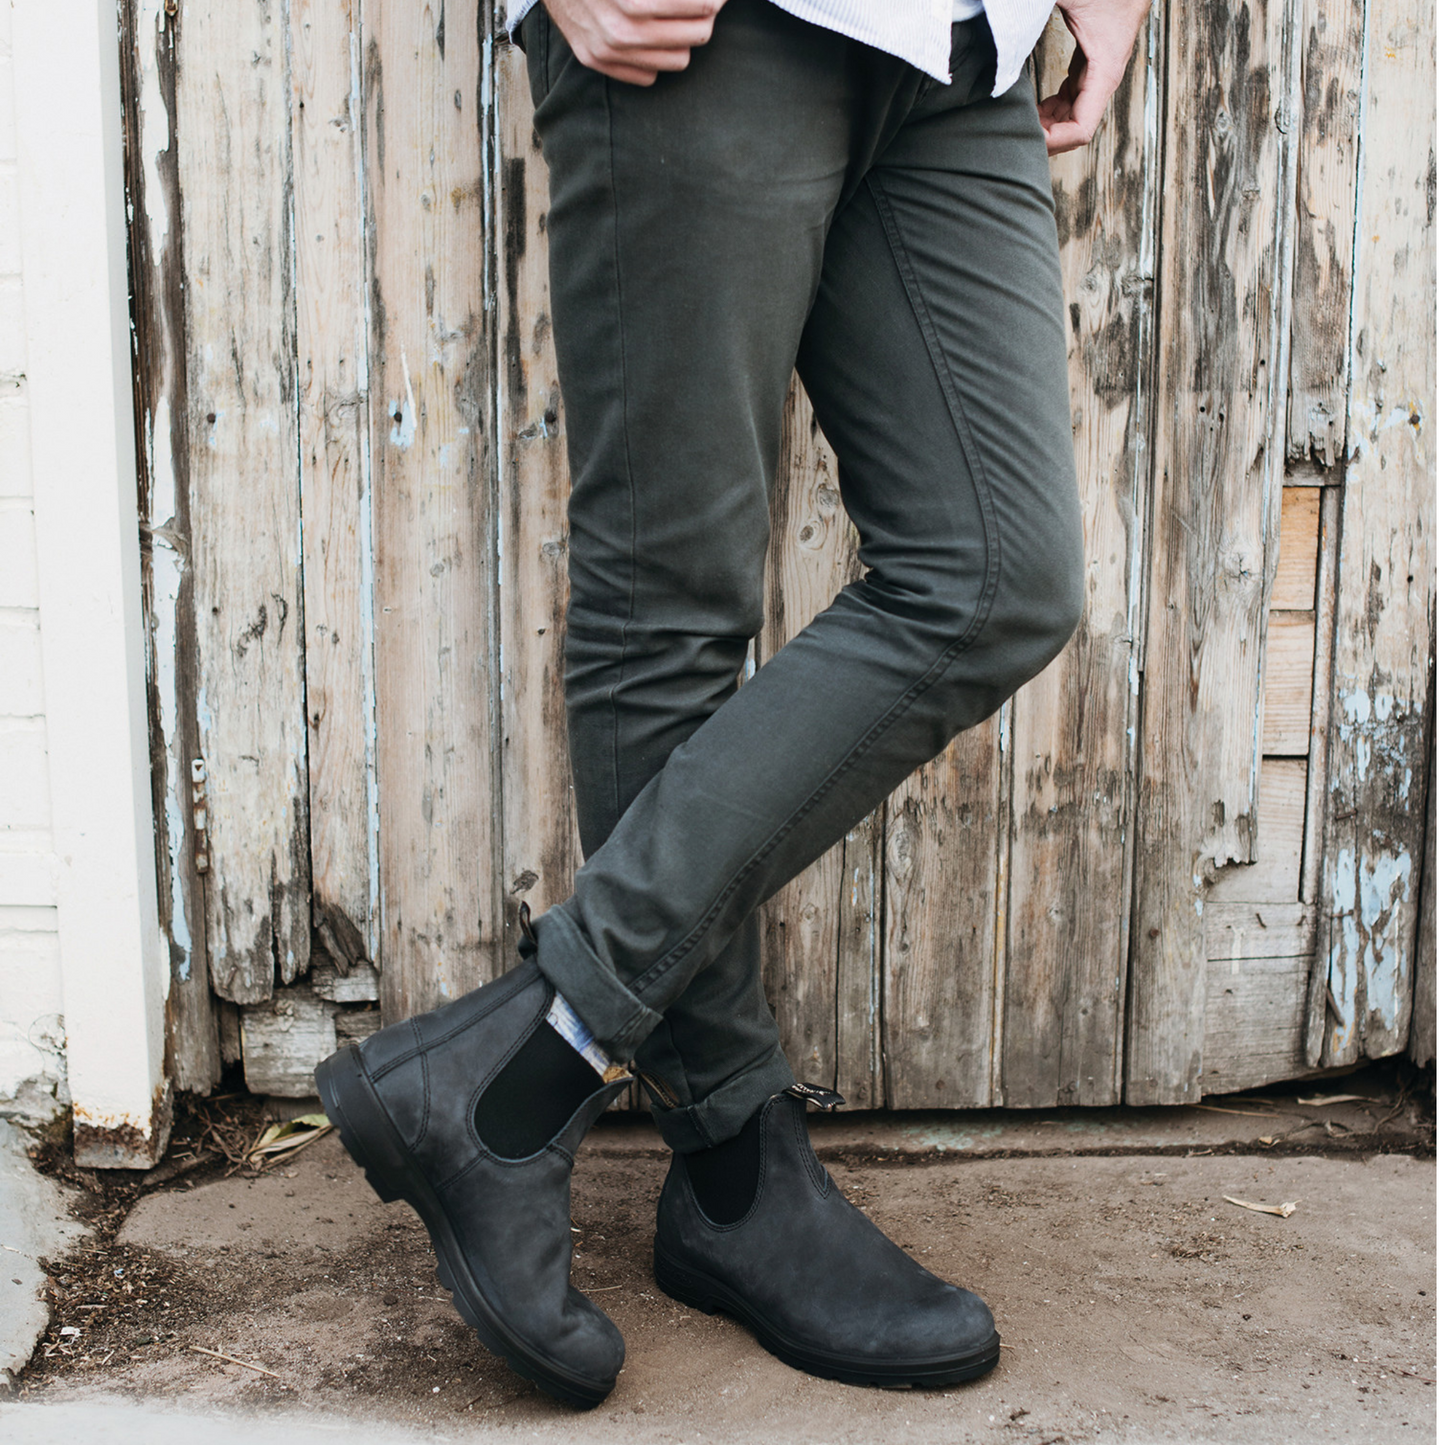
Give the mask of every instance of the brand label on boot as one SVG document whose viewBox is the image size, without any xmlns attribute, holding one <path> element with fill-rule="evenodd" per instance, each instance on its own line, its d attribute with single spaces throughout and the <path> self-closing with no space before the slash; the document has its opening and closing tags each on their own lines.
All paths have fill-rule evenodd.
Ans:
<svg viewBox="0 0 1445 1445">
<path fill-rule="evenodd" d="M 831 1089 L 808 1083 L 795 1083 L 783 1092 L 811 1103 L 822 1109 L 830 1111 L 846 1104 L 844 1096 Z"/>
</svg>

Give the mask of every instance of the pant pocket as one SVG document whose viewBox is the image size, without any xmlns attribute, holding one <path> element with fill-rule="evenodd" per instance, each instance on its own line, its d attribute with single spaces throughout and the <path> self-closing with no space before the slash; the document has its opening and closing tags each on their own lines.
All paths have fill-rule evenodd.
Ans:
<svg viewBox="0 0 1445 1445">
<path fill-rule="evenodd" d="M 541 0 L 537 0 L 517 28 L 516 41 L 526 56 L 529 86 L 534 106 L 540 106 L 551 88 L 550 53 L 552 46 L 552 22 Z"/>
</svg>

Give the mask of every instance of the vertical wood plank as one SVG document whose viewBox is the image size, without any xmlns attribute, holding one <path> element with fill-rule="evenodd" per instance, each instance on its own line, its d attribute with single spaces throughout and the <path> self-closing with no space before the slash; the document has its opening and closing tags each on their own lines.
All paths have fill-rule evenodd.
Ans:
<svg viewBox="0 0 1445 1445">
<path fill-rule="evenodd" d="M 374 715 L 371 597 L 371 497 L 367 450 L 365 270 L 360 190 L 359 37 L 353 0 L 290 0 L 295 196 L 298 380 L 312 891 L 311 909 L 317 935 L 340 968 L 349 969 L 375 958 Z"/>
<path fill-rule="evenodd" d="M 1213 1094 L 1250 1089 L 1308 1072 L 1299 1052 L 1310 960 L 1307 956 L 1208 961 L 1205 1092 Z"/>
<path fill-rule="evenodd" d="M 504 863 L 502 868 L 508 930 L 515 930 L 517 905 L 525 899 L 535 915 L 570 895 L 573 871 L 580 860 L 571 790 L 563 687 L 568 538 L 567 523 L 568 477 L 565 428 L 551 329 L 546 219 L 549 202 L 547 172 L 533 126 L 525 57 L 515 47 L 500 47 L 496 64 L 498 309 L 499 560 Z"/>
<path fill-rule="evenodd" d="M 1315 641 L 1315 620 L 1313 612 L 1269 611 L 1260 733 L 1260 746 L 1265 756 L 1304 756 L 1308 752 L 1310 729 Z"/>
<path fill-rule="evenodd" d="M 163 0 L 131 0 L 122 7 L 122 75 L 126 125 L 127 190 L 132 212 L 130 252 L 139 468 L 142 582 L 146 618 L 152 789 L 160 918 L 171 959 L 171 986 L 167 1008 L 169 1068 L 175 1088 L 205 1093 L 219 1079 L 222 1064 L 206 948 L 204 893 L 195 865 L 191 799 L 191 761 L 199 750 L 194 702 L 195 622 L 190 550 L 189 433 L 186 393 L 185 293 L 180 194 L 175 137 L 175 31 Z"/>
<path fill-rule="evenodd" d="M 1340 488 L 1321 488 L 1316 578 L 1314 666 L 1312 682 L 1306 818 L 1301 877 L 1301 899 L 1308 904 L 1319 902 L 1327 805 L 1327 775 L 1326 756 L 1333 659 L 1339 550 Z M 1317 968 L 1311 978 L 1312 994 L 1323 975 Z M 1318 1001 L 1322 1007 L 1323 995 L 1320 991 Z M 1319 1056 L 1317 1045 L 1312 1056 Z"/>
<path fill-rule="evenodd" d="M 993 1104 L 998 925 L 1002 771 L 999 722 L 996 717 L 956 737 L 942 755 L 919 770 L 893 794 L 886 806 L 884 898 L 883 1050 L 888 1108 L 983 1107 Z"/>
<path fill-rule="evenodd" d="M 1345 431 L 1345 387 L 1348 370 L 1346 325 L 1354 260 L 1354 212 L 1364 0 L 1303 0 L 1302 78 L 1298 218 L 1292 307 L 1287 452 L 1289 460 L 1332 470 L 1341 458 Z"/>
<path fill-rule="evenodd" d="M 1220 903 L 1262 902 L 1288 904 L 1300 901 L 1301 857 L 1306 818 L 1307 763 L 1303 757 L 1263 758 L 1260 768 L 1256 824 L 1256 861 L 1245 864 L 1227 865 L 1214 873 L 1208 892 L 1205 912 Z"/>
<path fill-rule="evenodd" d="M 377 739 L 384 1017 L 396 1020 L 456 996 L 490 976 L 498 960 L 495 661 L 491 331 L 485 294 L 484 131 L 480 105 L 482 70 L 475 3 L 395 5 L 363 0 L 366 195 L 371 277 L 371 453 L 375 495 Z"/>
<path fill-rule="evenodd" d="M 1313 611 L 1315 607 L 1319 550 L 1321 487 L 1285 486 L 1282 495 L 1279 561 L 1270 598 L 1271 610 Z"/>
<path fill-rule="evenodd" d="M 846 834 L 842 842 L 842 876 L 838 908 L 837 1027 L 835 1088 L 856 1108 L 880 1108 L 885 1101 L 885 1085 L 882 1054 L 882 957 L 881 952 L 882 874 L 881 848 L 887 810 L 881 806 Z"/>
<path fill-rule="evenodd" d="M 1204 8 L 1173 5 L 1169 13 L 1165 92 L 1167 172 L 1162 212 L 1159 395 L 1166 399 L 1154 459 L 1153 536 L 1141 727 L 1141 774 L 1131 970 L 1127 1099 L 1135 1103 L 1182 1102 L 1200 1096 L 1205 1021 L 1204 894 L 1214 869 L 1254 857 L 1256 727 L 1264 624 L 1275 556 L 1281 485 L 1298 99 L 1297 19 L 1288 0 L 1251 5 L 1227 0 Z"/>
<path fill-rule="evenodd" d="M 1157 20 L 1147 24 L 1094 146 L 1054 160 L 1054 191 L 1068 319 L 1076 457 L 1085 526 L 1086 598 L 1083 622 L 1068 648 L 1049 670 L 1022 690 L 1013 704 L 1013 823 L 1008 950 L 1001 1073 L 1003 1102 L 1013 1106 L 1117 1103 L 1122 1065 L 1123 1008 L 1130 897 L 1139 614 L 1147 456 L 1153 405 L 1150 392 L 1158 146 L 1153 59 Z M 1040 53 L 1041 93 L 1051 94 L 1069 64 L 1074 39 L 1057 20 L 1048 27 Z"/>
<path fill-rule="evenodd" d="M 1352 345 L 1332 693 L 1330 702 L 1322 947 L 1336 1017 L 1324 1031 L 1322 1063 L 1332 1065 L 1398 1052 L 1407 1045 L 1429 756 L 1428 720 L 1434 648 L 1435 364 L 1431 310 L 1419 299 L 1435 294 L 1433 117 L 1434 113 L 1434 15 L 1402 0 L 1372 0 L 1367 10 L 1357 226 L 1359 240 L 1351 306 Z"/>
<path fill-rule="evenodd" d="M 243 2 L 228 6 L 187 6 L 178 23 L 176 105 L 180 194 L 185 198 L 187 365 L 194 613 L 197 633 L 196 706 L 207 825 L 207 939 L 213 988 L 224 998 L 251 1004 L 269 997 L 275 980 L 289 982 L 309 964 L 310 924 L 294 303 L 292 284 L 290 97 L 287 30 L 280 7 Z"/>
<path fill-rule="evenodd" d="M 810 1080 L 837 1081 L 842 939 L 847 934 L 849 963 L 867 968 L 871 960 L 856 938 L 872 903 L 867 839 L 875 826 L 870 818 L 853 831 L 853 842 L 840 841 L 771 898 L 761 910 L 765 986 L 779 1023 L 784 1048 L 796 1072 Z M 770 542 L 766 566 L 766 612 L 756 654 L 762 666 L 857 574 L 856 534 L 842 505 L 835 458 L 819 430 L 809 402 L 795 378 L 785 406 L 781 460 L 771 499 Z M 869 981 L 852 973 L 847 982 L 850 998 L 867 997 Z M 847 880 L 849 868 L 866 870 L 855 891 Z M 858 1048 L 857 1017 L 850 1021 L 850 1041 Z M 854 1054 L 849 1073 L 869 1078 L 867 1069 L 859 1069 Z M 850 1090 L 850 1103 L 862 1100 Z"/>
<path fill-rule="evenodd" d="M 1434 791 L 1435 755 L 1432 747 L 1430 761 L 1430 781 L 1427 791 L 1427 826 L 1422 868 L 1422 883 L 1415 952 L 1416 965 L 1410 1039 L 1410 1057 L 1421 1068 L 1436 1059 L 1437 942 L 1436 919 L 1437 856 L 1436 851 L 1436 801 Z"/>
</svg>

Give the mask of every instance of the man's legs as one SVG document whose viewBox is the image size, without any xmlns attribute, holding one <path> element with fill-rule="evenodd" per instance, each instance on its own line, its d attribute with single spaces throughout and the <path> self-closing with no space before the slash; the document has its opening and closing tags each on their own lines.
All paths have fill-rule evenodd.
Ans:
<svg viewBox="0 0 1445 1445">
<path fill-rule="evenodd" d="M 846 178 L 850 144 L 848 43 L 754 0 L 726 7 L 715 43 L 696 52 L 684 83 L 667 76 L 651 91 L 613 83 L 578 65 L 540 9 L 524 30 L 554 199 L 548 216 L 554 319 L 572 469 L 566 667 L 569 743 L 583 856 L 599 849 L 631 802 L 674 752 L 735 690 L 749 641 L 761 627 L 769 493 L 780 444 L 782 404 L 821 266 L 826 228 Z M 738 1098 L 744 1113 L 792 1081 L 762 989 L 756 912 L 749 913 L 724 943 L 716 966 L 695 979 L 636 1050 L 636 1063 L 661 1104 L 659 1120 L 672 1146 L 693 1149 L 725 1136 L 708 1122 Z M 810 47 L 813 74 L 789 83 L 790 59 Z M 704 803 L 695 818 L 704 834 L 710 825 Z M 879 59 L 900 77 L 908 67 Z"/>
<path fill-rule="evenodd" d="M 992 53 L 982 21 L 963 28 L 953 87 L 932 87 L 907 66 L 751 0 L 733 0 L 690 70 L 645 92 L 607 82 L 569 59 L 543 14 L 528 23 L 538 125 L 552 170 L 553 310 L 574 461 L 568 701 L 587 859 L 572 898 L 542 916 L 520 967 L 444 1007 L 384 1029 L 317 1066 L 317 1085 L 346 1146 L 381 1194 L 416 1207 L 438 1252 L 440 1277 L 486 1345 L 564 1400 L 593 1404 L 612 1389 L 624 1355 L 617 1329 L 569 1281 L 568 1196 L 572 1151 L 615 1092 L 574 1047 L 563 995 L 618 1060 L 647 1051 L 681 1082 L 682 1106 L 661 1113 L 675 1156 L 659 1206 L 654 1271 L 662 1288 L 692 1304 L 736 1312 L 784 1359 L 820 1374 L 891 1383 L 950 1383 L 990 1369 L 1000 1348 L 986 1305 L 908 1259 L 834 1190 L 812 1151 L 757 983 L 756 941 L 735 936 L 759 904 L 961 728 L 981 719 L 1060 647 L 1075 621 L 1081 567 L 1062 363 L 1062 310 L 1042 138 L 1026 85 L 986 103 Z M 843 488 L 869 570 L 738 691 L 735 676 L 760 619 L 762 566 L 782 400 L 795 359 L 841 457 Z"/>
<path fill-rule="evenodd" d="M 616 1058 L 661 1056 L 674 1077 L 696 1071 L 686 1109 L 660 1119 L 674 1146 L 689 1150 L 729 1137 L 781 1083 L 774 1032 L 759 999 L 753 910 L 963 728 L 983 719 L 1062 647 L 1077 618 L 1082 576 L 1064 358 L 1062 299 L 1045 148 L 1027 83 L 987 101 L 987 57 L 963 47 L 951 88 L 751 0 L 734 0 L 688 72 L 638 92 L 550 56 L 536 119 L 553 178 L 554 315 L 574 467 L 568 709 L 587 860 L 572 897 L 537 920 L 539 965 Z M 842 464 L 842 486 L 868 571 L 734 695 L 736 672 L 760 617 L 767 506 L 782 399 L 796 348 L 796 363 Z"/>
</svg>

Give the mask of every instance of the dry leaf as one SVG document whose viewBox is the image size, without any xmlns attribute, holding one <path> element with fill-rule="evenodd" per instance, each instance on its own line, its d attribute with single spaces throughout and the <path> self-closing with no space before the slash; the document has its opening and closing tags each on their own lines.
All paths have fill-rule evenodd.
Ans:
<svg viewBox="0 0 1445 1445">
<path fill-rule="evenodd" d="M 1272 1136 L 1267 1135 L 1258 1137 L 1257 1142 L 1267 1147 L 1272 1146 L 1277 1140 Z"/>
<path fill-rule="evenodd" d="M 1309 1107 L 1320 1107 L 1347 1102 L 1357 1101 L 1368 1102 L 1366 1096 L 1350 1094 L 1340 1094 L 1310 1098 L 1297 1097 L 1297 1104 Z"/>
<path fill-rule="evenodd" d="M 1289 1218 L 1296 1210 L 1298 1201 L 1289 1201 L 1276 1205 L 1252 1202 L 1226 1195 L 1224 1197 L 1228 1202 L 1251 1211 Z"/>
<path fill-rule="evenodd" d="M 267 1126 L 247 1153 L 247 1159 L 254 1161 L 269 1157 L 274 1159 L 287 1156 L 299 1150 L 329 1132 L 332 1126 L 325 1114 L 315 1113 Z"/>
</svg>

